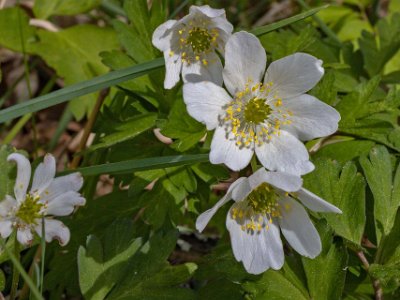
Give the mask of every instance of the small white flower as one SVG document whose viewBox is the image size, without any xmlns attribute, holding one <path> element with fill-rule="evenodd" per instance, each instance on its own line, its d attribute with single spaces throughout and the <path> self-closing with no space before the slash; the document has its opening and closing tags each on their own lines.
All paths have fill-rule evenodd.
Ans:
<svg viewBox="0 0 400 300">
<path fill-rule="evenodd" d="M 297 176 L 280 172 L 269 172 L 262 168 L 249 177 L 241 177 L 232 184 L 223 198 L 217 202 L 215 206 L 200 215 L 196 222 L 196 228 L 201 232 L 220 207 L 232 199 L 235 201 L 227 214 L 226 225 L 230 233 L 233 252 L 236 260 L 243 262 L 245 268 L 249 273 L 258 274 L 263 272 L 270 268 L 275 269 L 280 269 L 284 262 L 284 253 L 280 233 L 280 229 L 290 245 L 300 254 L 307 257 L 314 258 L 321 252 L 321 243 L 320 238 L 306 211 L 298 201 L 311 210 L 318 212 L 328 212 L 341 213 L 341 210 L 302 187 L 302 179 Z"/>
<path fill-rule="evenodd" d="M 34 231 L 40 236 L 42 235 L 42 219 L 44 216 L 45 228 L 45 240 L 49 242 L 56 238 L 62 245 L 66 245 L 70 238 L 70 231 L 62 222 L 51 218 L 48 216 L 66 216 L 72 213 L 75 207 L 84 205 L 86 201 L 78 192 L 83 184 L 83 179 L 79 173 L 75 173 L 61 177 L 55 178 L 56 166 L 54 157 L 48 153 L 44 158 L 44 161 L 37 167 L 34 174 L 30 191 L 28 193 L 28 188 L 31 176 L 31 166 L 29 160 L 20 154 L 15 153 L 8 156 L 8 161 L 14 161 L 17 165 L 17 176 L 14 188 L 14 197 L 7 195 L 5 199 L 0 202 L 0 234 L 2 238 L 7 238 L 12 233 L 13 229 L 17 229 L 17 238 L 20 243 L 24 245 L 28 245 L 32 243 Z"/>
<path fill-rule="evenodd" d="M 340 115 L 334 108 L 305 93 L 317 84 L 323 75 L 322 61 L 304 53 L 296 53 L 273 62 L 269 66 L 264 77 L 266 62 L 265 50 L 254 35 L 244 32 L 232 34 L 225 47 L 225 67 L 223 71 L 223 80 L 228 91 L 211 82 L 186 83 L 183 88 L 184 100 L 190 115 L 197 120 L 206 124 L 208 130 L 216 129 L 211 145 L 210 160 L 213 164 L 224 163 L 233 170 L 237 171 L 247 166 L 255 152 L 260 162 L 268 169 L 300 175 L 310 172 L 315 168 L 310 161 L 308 153 L 302 141 L 333 134 L 337 130 Z"/>
<path fill-rule="evenodd" d="M 224 47 L 233 30 L 233 26 L 226 20 L 225 9 L 213 9 L 206 5 L 203 6 L 191 6 L 188 15 L 178 21 L 174 20 L 170 20 L 162 24 L 154 31 L 152 41 L 154 46 L 164 53 L 166 72 L 164 86 L 167 90 L 172 88 L 179 82 L 181 70 L 183 82 L 194 82 L 206 80 L 222 85 L 222 64 L 216 52 L 216 49 L 222 56 L 224 53 Z"/>
</svg>

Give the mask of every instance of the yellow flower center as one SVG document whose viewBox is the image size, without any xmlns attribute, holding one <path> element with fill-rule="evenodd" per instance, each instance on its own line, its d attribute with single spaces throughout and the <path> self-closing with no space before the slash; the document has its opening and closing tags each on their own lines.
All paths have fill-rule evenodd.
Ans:
<svg viewBox="0 0 400 300">
<path fill-rule="evenodd" d="M 202 53 L 210 49 L 211 45 L 212 36 L 211 35 L 207 29 L 196 27 L 192 28 L 194 29 L 189 30 L 188 37 L 186 41 L 187 44 L 190 45 L 194 53 Z"/>
<path fill-rule="evenodd" d="M 17 217 L 21 220 L 27 224 L 36 224 L 36 219 L 37 219 L 42 217 L 41 210 L 42 209 L 44 205 L 38 201 L 40 200 L 39 196 L 28 194 L 27 193 L 25 200 L 20 206 L 17 212 L 16 213 L 16 217 Z"/>
<path fill-rule="evenodd" d="M 260 146 L 264 143 L 268 143 L 274 135 L 280 136 L 280 130 L 282 125 L 287 125 L 293 123 L 289 118 L 293 115 L 291 111 L 284 109 L 282 100 L 276 93 L 272 94 L 271 89 L 274 83 L 270 82 L 265 84 L 259 83 L 253 84 L 249 79 L 243 91 L 237 92 L 233 100 L 225 108 L 225 113 L 222 119 L 220 120 L 227 133 L 233 133 L 233 137 L 238 147 L 244 147 L 248 148 L 256 146 Z"/>
<path fill-rule="evenodd" d="M 219 30 L 216 28 L 209 28 L 209 22 L 205 20 L 198 19 L 194 19 L 179 29 L 177 31 L 179 42 L 175 50 L 179 52 L 183 63 L 190 64 L 198 61 L 204 65 L 211 63 L 206 56 L 217 48 L 218 44 Z M 175 54 L 175 52 L 171 50 L 170 54 L 171 56 Z"/>
<path fill-rule="evenodd" d="M 265 103 L 266 99 L 264 99 L 253 97 L 253 98 L 249 100 L 245 106 L 244 113 L 244 117 L 245 121 L 251 123 L 258 124 L 262 122 L 267 119 L 271 112 L 271 109 L 269 105 Z"/>
<path fill-rule="evenodd" d="M 279 203 L 279 196 L 271 186 L 266 183 L 262 183 L 247 196 L 244 200 L 235 203 L 230 211 L 231 216 L 237 223 L 241 225 L 241 229 L 249 233 L 260 232 L 263 230 L 268 230 L 274 218 L 281 217 L 281 210 Z"/>
</svg>

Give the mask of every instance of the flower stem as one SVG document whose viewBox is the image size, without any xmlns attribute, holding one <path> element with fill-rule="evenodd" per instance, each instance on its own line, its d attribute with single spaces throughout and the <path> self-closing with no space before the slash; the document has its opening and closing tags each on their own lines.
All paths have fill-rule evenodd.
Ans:
<svg viewBox="0 0 400 300">
<path fill-rule="evenodd" d="M 40 278 L 40 293 L 43 294 L 44 275 L 45 259 L 46 240 L 45 237 L 45 221 L 43 216 L 42 219 L 42 226 L 41 245 L 42 250 L 41 253 L 41 259 Z"/>
<path fill-rule="evenodd" d="M 356 254 L 364 266 L 364 267 L 368 273 L 371 279 L 372 283 L 375 293 L 375 299 L 378 300 L 382 300 L 383 298 L 383 293 L 381 285 L 379 280 L 375 278 L 372 277 L 369 273 L 369 269 L 370 265 L 363 251 L 357 251 Z"/>
<path fill-rule="evenodd" d="M 16 298 L 16 294 L 18 287 L 19 282 L 19 278 L 20 274 L 16 264 L 14 264 L 13 269 L 12 282 L 11 286 L 10 299 L 13 300 Z M 15 235 L 14 244 L 14 253 L 16 260 L 20 261 L 19 246 L 17 239 L 17 235 Z"/>
</svg>

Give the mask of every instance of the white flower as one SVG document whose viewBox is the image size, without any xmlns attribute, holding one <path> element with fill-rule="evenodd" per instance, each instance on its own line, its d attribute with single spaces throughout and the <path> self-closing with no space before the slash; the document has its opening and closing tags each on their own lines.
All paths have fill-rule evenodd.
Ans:
<svg viewBox="0 0 400 300">
<path fill-rule="evenodd" d="M 179 80 L 181 71 L 184 82 L 194 82 L 206 80 L 222 85 L 222 64 L 216 52 L 217 49 L 223 56 L 224 51 L 224 47 L 233 30 L 233 26 L 226 20 L 225 9 L 213 9 L 206 5 L 203 6 L 191 6 L 188 15 L 178 21 L 174 20 L 170 20 L 162 24 L 154 31 L 152 41 L 154 46 L 164 53 L 166 72 L 164 86 L 167 90 L 173 88 Z"/>
<path fill-rule="evenodd" d="M 0 234 L 2 238 L 7 238 L 12 233 L 13 229 L 17 229 L 17 238 L 20 243 L 24 245 L 28 245 L 32 243 L 34 231 L 40 236 L 42 235 L 42 219 L 44 216 L 45 240 L 49 242 L 56 238 L 62 246 L 67 244 L 70 238 L 70 231 L 62 222 L 48 217 L 49 216 L 66 216 L 72 213 L 75 206 L 80 206 L 84 205 L 86 201 L 78 192 L 83 184 L 83 179 L 79 173 L 75 173 L 61 177 L 55 178 L 56 166 L 54 157 L 48 153 L 44 158 L 44 161 L 37 167 L 34 174 L 30 191 L 28 193 L 28 188 L 31 175 L 31 166 L 29 160 L 20 154 L 15 153 L 8 156 L 8 161 L 14 161 L 17 165 L 17 176 L 14 188 L 15 198 L 8 195 L 4 200 L 0 202 Z"/>
<path fill-rule="evenodd" d="M 206 124 L 208 130 L 216 129 L 211 145 L 210 160 L 213 164 L 224 163 L 233 170 L 240 170 L 247 166 L 254 152 L 263 166 L 270 170 L 275 170 L 300 175 L 310 172 L 314 169 L 306 149 L 301 141 L 329 135 L 337 131 L 340 115 L 336 110 L 312 96 L 304 93 L 316 85 L 323 75 L 322 61 L 304 53 L 297 53 L 270 63 L 262 82 L 266 66 L 266 55 L 263 47 L 254 35 L 244 32 L 232 34 L 225 47 L 225 67 L 223 71 L 223 80 L 228 91 L 211 82 L 186 83 L 183 88 L 184 100 L 190 115 L 197 120 Z"/>
<path fill-rule="evenodd" d="M 262 168 L 247 178 L 241 177 L 232 184 L 223 198 L 217 202 L 215 206 L 200 215 L 196 222 L 196 228 L 201 232 L 219 208 L 231 199 L 235 201 L 227 214 L 226 225 L 230 233 L 233 252 L 236 260 L 243 262 L 245 268 L 249 273 L 258 274 L 263 272 L 270 268 L 275 269 L 280 269 L 284 262 L 284 255 L 282 243 L 280 236 L 280 229 L 290 245 L 301 255 L 314 258 L 321 252 L 321 243 L 320 238 L 305 209 L 297 200 L 310 209 L 317 212 L 327 212 L 342 213 L 338 208 L 320 198 L 302 187 L 302 179 L 297 176 L 280 172 L 269 172 Z"/>
</svg>

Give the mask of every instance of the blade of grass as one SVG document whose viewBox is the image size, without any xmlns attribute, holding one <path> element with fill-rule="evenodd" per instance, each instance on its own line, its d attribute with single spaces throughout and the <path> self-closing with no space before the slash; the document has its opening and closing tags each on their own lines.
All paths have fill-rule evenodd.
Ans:
<svg viewBox="0 0 400 300">
<path fill-rule="evenodd" d="M 130 67 L 115 71 L 96 77 L 92 79 L 77 83 L 64 88 L 20 104 L 15 105 L 6 109 L 0 111 L 0 123 L 3 123 L 7 121 L 23 115 L 34 112 L 65 102 L 74 98 L 88 94 L 117 84 L 129 80 L 145 75 L 152 71 L 162 67 L 164 64 L 164 58 L 157 58 L 157 59 Z"/>
<path fill-rule="evenodd" d="M 110 163 L 87 167 L 79 168 L 75 170 L 69 170 L 61 173 L 63 174 L 78 171 L 84 176 L 91 176 L 103 174 L 112 174 L 119 173 L 117 174 L 130 173 L 139 171 L 155 169 L 159 169 L 197 163 L 202 162 L 206 162 L 210 159 L 208 154 L 196 154 L 194 155 L 183 155 L 171 156 L 159 157 L 125 161 Z"/>
<path fill-rule="evenodd" d="M 326 8 L 330 5 L 325 5 L 315 8 L 311 9 L 303 13 L 298 14 L 294 16 L 290 17 L 274 23 L 259 27 L 253 29 L 249 32 L 257 36 L 260 36 L 288 25 L 292 24 L 299 21 L 311 16 L 315 14 L 321 10 Z"/>
</svg>

